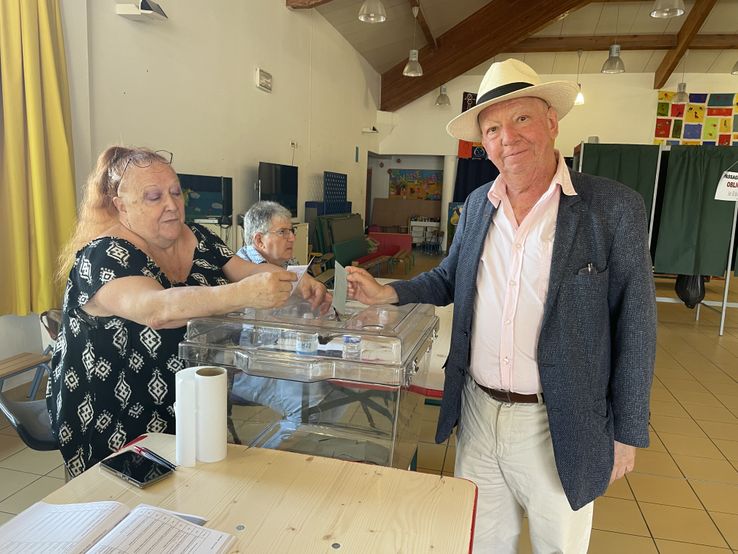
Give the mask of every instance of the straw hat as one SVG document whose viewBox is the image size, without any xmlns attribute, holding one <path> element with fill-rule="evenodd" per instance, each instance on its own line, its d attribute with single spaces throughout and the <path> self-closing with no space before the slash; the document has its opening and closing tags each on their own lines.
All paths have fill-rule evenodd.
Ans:
<svg viewBox="0 0 738 554">
<path fill-rule="evenodd" d="M 448 133 L 457 139 L 473 142 L 480 142 L 482 138 L 478 121 L 479 112 L 494 104 L 521 97 L 539 97 L 556 109 L 559 119 L 563 118 L 573 106 L 578 90 L 577 84 L 570 81 L 554 81 L 543 83 L 537 73 L 526 64 L 513 58 L 504 61 L 493 63 L 482 80 L 477 96 L 476 105 L 451 120 L 446 127 Z"/>
</svg>

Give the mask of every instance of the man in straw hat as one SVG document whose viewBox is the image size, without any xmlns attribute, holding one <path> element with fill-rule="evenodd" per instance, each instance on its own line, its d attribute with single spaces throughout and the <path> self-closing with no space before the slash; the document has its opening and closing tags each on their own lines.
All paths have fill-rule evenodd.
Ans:
<svg viewBox="0 0 738 554">
<path fill-rule="evenodd" d="M 350 295 L 368 304 L 421 302 L 443 305 L 454 302 L 453 326 L 436 442 L 445 441 L 458 423 L 455 474 L 476 482 L 479 492 L 474 542 L 475 552 L 516 552 L 523 512 L 527 513 L 533 552 L 581 553 L 587 550 L 592 522 L 592 502 L 614 481 L 633 469 L 636 447 L 648 446 L 649 397 L 655 353 L 656 320 L 655 295 L 642 197 L 617 182 L 570 171 L 554 146 L 559 120 L 571 110 L 577 91 L 576 83 L 559 81 L 543 83 L 531 68 L 516 59 L 493 63 L 482 80 L 476 106 L 450 121 L 446 130 L 457 139 L 481 142 L 501 175 L 493 182 L 476 189 L 466 201 L 449 254 L 438 267 L 411 280 L 382 286 L 358 268 L 348 268 Z"/>
</svg>

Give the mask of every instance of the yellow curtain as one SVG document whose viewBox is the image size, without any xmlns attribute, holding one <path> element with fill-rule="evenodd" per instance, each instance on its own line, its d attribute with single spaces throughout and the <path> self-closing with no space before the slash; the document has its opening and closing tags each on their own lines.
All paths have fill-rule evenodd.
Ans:
<svg viewBox="0 0 738 554">
<path fill-rule="evenodd" d="M 0 0 L 0 101 L 2 105 L 0 143 L 0 314 L 26 315 L 30 312 L 38 313 L 61 304 L 61 290 L 53 279 L 58 253 L 70 236 L 75 222 L 76 210 L 69 95 L 59 0 Z"/>
</svg>

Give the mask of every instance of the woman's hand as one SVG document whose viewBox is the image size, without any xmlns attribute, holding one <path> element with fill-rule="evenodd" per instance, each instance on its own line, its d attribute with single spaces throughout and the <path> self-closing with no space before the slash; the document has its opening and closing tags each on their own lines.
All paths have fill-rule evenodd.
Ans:
<svg viewBox="0 0 738 554">
<path fill-rule="evenodd" d="M 304 274 L 298 286 L 299 292 L 303 298 L 309 301 L 313 310 L 320 307 L 320 314 L 325 314 L 330 308 L 332 300 L 332 295 L 328 293 L 326 288 L 323 284 L 316 280 L 308 274 Z"/>
<path fill-rule="evenodd" d="M 292 282 L 296 281 L 297 277 L 294 273 L 284 270 L 269 272 L 261 272 L 245 278 L 238 282 L 240 291 L 244 291 L 240 303 L 244 306 L 259 309 L 278 307 L 285 303 L 291 294 L 292 288 Z"/>
<path fill-rule="evenodd" d="M 366 270 L 352 266 L 347 266 L 348 297 L 368 305 L 381 304 L 391 304 L 399 301 L 397 294 L 393 287 L 379 284 Z"/>
</svg>

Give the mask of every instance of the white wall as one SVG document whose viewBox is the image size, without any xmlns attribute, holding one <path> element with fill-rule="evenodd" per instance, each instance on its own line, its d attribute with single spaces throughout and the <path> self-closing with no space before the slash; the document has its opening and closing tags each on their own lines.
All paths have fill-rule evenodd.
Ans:
<svg viewBox="0 0 738 554">
<path fill-rule="evenodd" d="M 358 212 L 364 209 L 367 150 L 377 148 L 377 136 L 361 134 L 361 129 L 375 123 L 380 89 L 380 75 L 314 10 L 289 11 L 282 0 L 222 0 L 213 5 L 197 0 L 160 0 L 170 19 L 159 22 L 135 22 L 116 15 L 114 1 L 61 0 L 70 89 L 76 177 L 78 194 L 99 153 L 109 144 L 120 142 L 173 151 L 175 168 L 181 172 L 232 176 L 234 180 L 234 211 L 243 212 L 256 199 L 253 187 L 258 160 L 292 163 L 291 138 L 298 142 L 293 163 L 299 166 L 299 216 L 303 216 L 304 200 L 322 200 L 322 171 L 330 170 L 348 174 L 349 197 Z M 0 359 L 24 351 L 41 351 L 42 340 L 37 316 L 0 316 Z M 254 68 L 258 65 L 273 74 L 274 92 L 268 95 L 254 87 Z M 355 146 L 361 148 L 356 163 Z"/>
<path fill-rule="evenodd" d="M 63 20 L 69 54 L 75 146 L 89 152 L 77 154 L 78 184 L 83 182 L 95 158 L 107 145 L 117 142 L 172 150 L 175 167 L 179 172 L 232 176 L 234 180 L 234 212 L 243 212 L 257 198 L 253 187 L 258 161 L 293 163 L 290 139 L 298 142 L 293 161 L 299 168 L 299 214 L 301 218 L 306 200 L 322 199 L 322 171 L 330 170 L 348 174 L 349 198 L 360 212 L 364 204 L 367 149 L 375 147 L 377 138 L 360 132 L 375 120 L 380 88 L 380 75 L 314 10 L 288 10 L 282 0 L 223 0 L 212 6 L 197 0 L 164 0 L 160 3 L 170 18 L 165 21 L 136 22 L 116 15 L 113 2 L 86 2 L 86 13 L 78 0 L 62 0 Z M 270 95 L 254 87 L 254 71 L 258 65 L 273 75 L 273 91 Z M 360 146 L 359 161 L 355 162 L 355 146 Z"/>
<path fill-rule="evenodd" d="M 576 144 L 592 135 L 599 135 L 600 142 L 617 143 L 652 144 L 656 118 L 657 91 L 652 89 L 654 74 L 633 74 L 625 73 L 619 75 L 585 74 L 580 77 L 585 97 L 585 104 L 574 108 L 562 121 L 557 144 L 564 155 L 571 155 Z M 463 75 L 446 84 L 452 105 L 441 110 L 433 105 L 439 91 L 433 91 L 394 113 L 394 126 L 380 136 L 379 153 L 430 154 L 455 154 L 457 150 L 457 141 L 446 134 L 445 129 L 447 122 L 460 112 L 463 91 L 477 92 L 482 77 L 478 75 Z M 685 74 L 689 92 L 736 92 L 738 88 L 738 77 L 727 74 Z M 575 80 L 575 75 L 541 75 L 544 81 L 560 79 Z M 677 81 L 681 81 L 681 74 L 671 78 L 662 89 L 676 90 Z"/>
</svg>

